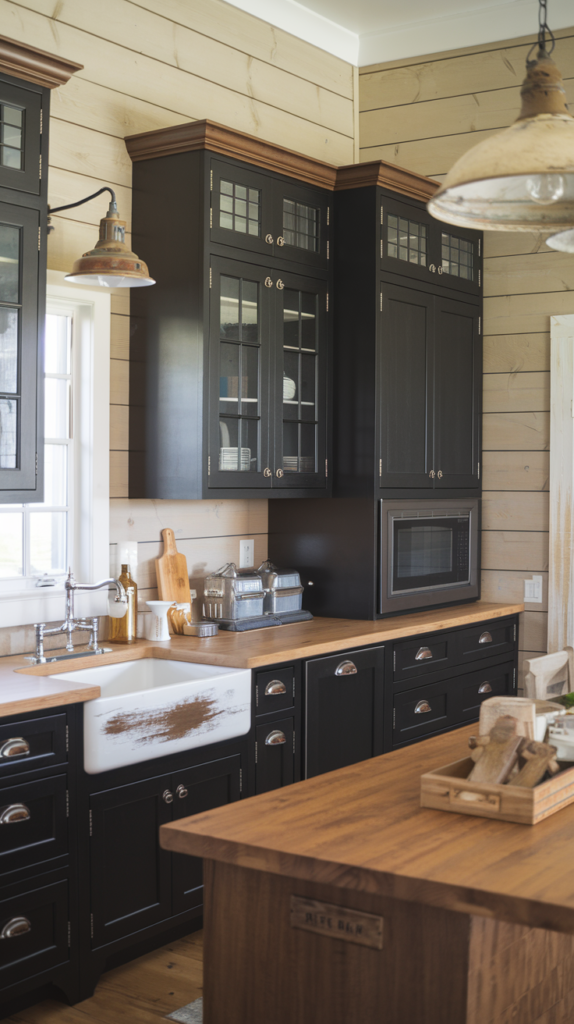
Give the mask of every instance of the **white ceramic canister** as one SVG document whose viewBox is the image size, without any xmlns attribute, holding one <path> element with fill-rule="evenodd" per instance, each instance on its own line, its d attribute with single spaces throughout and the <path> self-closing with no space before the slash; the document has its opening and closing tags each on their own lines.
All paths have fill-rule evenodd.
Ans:
<svg viewBox="0 0 574 1024">
<path fill-rule="evenodd" d="M 173 602 L 169 601 L 146 601 L 146 605 L 151 609 L 151 615 L 147 616 L 146 629 L 146 638 L 155 641 L 170 641 L 170 636 L 167 617 L 167 610 L 172 606 Z"/>
</svg>

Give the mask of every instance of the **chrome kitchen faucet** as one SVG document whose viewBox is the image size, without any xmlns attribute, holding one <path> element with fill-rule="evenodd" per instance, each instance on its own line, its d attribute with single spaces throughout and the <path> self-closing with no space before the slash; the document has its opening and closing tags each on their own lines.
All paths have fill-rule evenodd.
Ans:
<svg viewBox="0 0 574 1024">
<path fill-rule="evenodd" d="M 27 659 L 34 664 L 38 664 L 61 660 L 67 657 L 83 655 L 74 654 L 74 646 L 72 642 L 72 633 L 76 630 L 87 630 L 91 634 L 88 646 L 90 654 L 101 654 L 110 652 L 112 648 L 101 648 L 98 644 L 98 616 L 88 620 L 84 618 L 76 619 L 74 613 L 74 594 L 75 590 L 92 591 L 98 590 L 112 585 L 116 587 L 117 593 L 115 602 L 127 603 L 127 595 L 121 582 L 113 577 L 94 584 L 85 584 L 77 583 L 70 568 L 64 584 L 66 592 L 66 618 L 61 626 L 47 629 L 45 623 L 35 624 L 36 640 L 36 655 Z M 44 655 L 44 637 L 61 633 L 67 634 L 66 650 L 71 654 L 48 658 Z"/>
</svg>

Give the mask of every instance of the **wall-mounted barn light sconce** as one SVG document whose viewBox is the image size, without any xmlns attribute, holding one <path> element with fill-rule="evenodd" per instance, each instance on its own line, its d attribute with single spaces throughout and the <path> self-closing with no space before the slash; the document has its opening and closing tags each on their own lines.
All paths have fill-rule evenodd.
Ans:
<svg viewBox="0 0 574 1024">
<path fill-rule="evenodd" d="M 101 219 L 99 239 L 94 248 L 84 254 L 75 261 L 71 273 L 66 275 L 66 280 L 72 283 L 110 287 L 141 287 L 155 284 L 155 280 L 150 277 L 147 265 L 125 245 L 125 232 L 126 222 L 119 218 L 115 193 L 110 187 L 104 187 L 95 193 L 79 201 L 48 210 L 49 215 L 68 209 L 82 205 L 107 191 L 112 196 L 106 217 Z"/>
<path fill-rule="evenodd" d="M 521 89 L 522 106 L 518 119 L 510 127 L 473 147 L 458 160 L 428 204 L 429 211 L 438 219 L 455 225 L 488 230 L 537 230 L 549 232 L 562 228 L 574 228 L 574 119 L 567 111 L 562 75 L 550 57 L 555 40 L 546 23 L 546 0 L 539 0 L 539 41 L 531 48 L 526 61 L 527 74 Z M 552 43 L 549 52 L 545 49 L 547 31 Z M 535 45 L 538 50 L 535 60 L 528 60 Z"/>
</svg>

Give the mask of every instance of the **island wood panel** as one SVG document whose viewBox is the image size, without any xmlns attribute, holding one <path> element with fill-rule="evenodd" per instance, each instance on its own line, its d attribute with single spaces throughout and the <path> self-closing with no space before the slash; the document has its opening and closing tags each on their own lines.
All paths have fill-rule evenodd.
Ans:
<svg viewBox="0 0 574 1024">
<path fill-rule="evenodd" d="M 488 373 L 483 376 L 483 413 L 499 412 L 550 411 L 550 372 L 530 372 L 522 371 L 510 373 Z"/>
<path fill-rule="evenodd" d="M 516 87 L 524 76 L 525 61 L 531 46 L 530 36 L 527 40 L 516 40 L 509 44 L 497 42 L 458 49 L 444 53 L 424 56 L 422 60 L 413 57 L 371 66 L 360 69 L 361 110 L 374 109 L 383 95 L 387 106 L 425 101 L 464 94 L 482 94 L 486 87 L 490 90 Z M 557 41 L 555 58 L 562 62 L 565 74 L 574 60 L 574 35 L 571 28 L 554 32 Z"/>
<path fill-rule="evenodd" d="M 550 368 L 550 341 L 549 332 L 538 333 L 499 335 L 485 336 L 483 342 L 483 369 L 485 373 L 542 371 L 548 372 Z"/>
<path fill-rule="evenodd" d="M 484 492 L 493 490 L 540 491 L 549 491 L 549 451 L 526 451 L 522 452 L 494 451 L 483 451 L 482 475 Z"/>
<path fill-rule="evenodd" d="M 543 491 L 523 492 L 488 491 L 483 493 L 482 504 L 482 530 L 518 530 L 549 531 L 549 521 L 548 493 Z"/>
<path fill-rule="evenodd" d="M 567 1017 L 540 1017 L 540 1011 L 563 1012 L 574 1005 L 574 977 L 571 970 L 574 942 L 573 937 L 385 897 L 209 860 L 204 865 L 205 888 L 204 991 L 205 1017 L 213 1024 L 264 1024 L 273 1005 L 273 1024 L 349 1024 L 379 1024 L 383 1007 L 385 1024 L 465 1024 L 506 1024 L 513 1019 L 549 1024 Z M 383 949 L 368 948 L 330 934 L 318 934 L 289 926 L 289 901 L 294 894 L 321 903 L 379 916 L 383 921 Z"/>
<path fill-rule="evenodd" d="M 502 921 L 574 935 L 574 894 L 571 882 L 571 837 L 574 826 L 574 805 L 567 806 L 535 827 L 420 808 L 420 774 L 463 757 L 473 724 L 396 751 L 270 793 L 163 826 L 160 831 L 161 846 L 172 851 L 196 855 L 235 866 L 348 890 L 351 894 L 370 894 Z"/>
</svg>

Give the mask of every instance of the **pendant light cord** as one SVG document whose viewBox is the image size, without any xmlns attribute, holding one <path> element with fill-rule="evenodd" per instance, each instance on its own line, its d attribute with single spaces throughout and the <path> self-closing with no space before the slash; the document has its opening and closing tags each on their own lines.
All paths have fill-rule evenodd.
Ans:
<svg viewBox="0 0 574 1024">
<path fill-rule="evenodd" d="M 555 47 L 555 37 L 548 25 L 547 20 L 547 4 L 548 0 L 539 0 L 539 26 L 537 42 L 533 44 L 528 53 L 526 60 L 527 67 L 530 63 L 530 57 L 533 50 L 538 46 L 538 53 L 550 55 L 553 51 Z M 550 50 L 546 50 L 546 33 L 549 37 L 551 42 Z"/>
<path fill-rule="evenodd" d="M 48 214 L 51 215 L 61 211 L 76 207 L 82 205 L 107 191 L 111 196 L 111 204 L 116 204 L 116 196 L 114 191 L 108 187 L 104 187 L 93 194 L 79 201 L 55 208 L 48 208 Z"/>
</svg>

